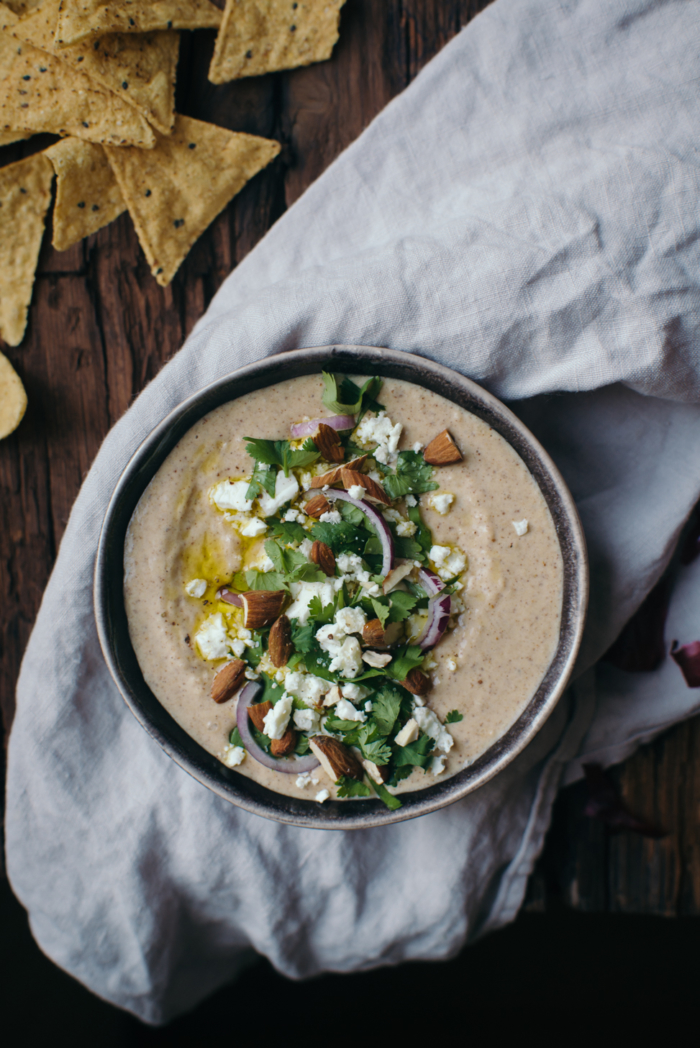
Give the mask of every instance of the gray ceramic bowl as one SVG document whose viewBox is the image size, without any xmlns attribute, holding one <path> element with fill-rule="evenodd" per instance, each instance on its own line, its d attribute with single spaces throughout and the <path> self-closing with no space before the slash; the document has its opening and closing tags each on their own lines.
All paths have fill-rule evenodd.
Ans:
<svg viewBox="0 0 700 1048">
<path fill-rule="evenodd" d="M 502 403 L 464 376 L 420 356 L 387 349 L 347 346 L 332 346 L 297 350 L 267 358 L 234 372 L 198 392 L 169 414 L 142 444 L 124 470 L 109 505 L 101 533 L 95 571 L 94 598 L 97 626 L 102 650 L 114 680 L 135 717 L 182 768 L 215 793 L 250 812 L 285 823 L 324 829 L 352 829 L 383 825 L 428 813 L 462 798 L 495 776 L 525 747 L 549 716 L 566 686 L 580 644 L 588 594 L 588 569 L 585 541 L 573 500 L 551 459 L 525 427 Z M 471 765 L 456 775 L 416 792 L 400 794 L 404 807 L 392 813 L 377 799 L 327 802 L 323 805 L 278 794 L 228 768 L 202 748 L 170 716 L 145 683 L 129 638 L 123 595 L 123 548 L 128 523 L 143 491 L 180 438 L 206 413 L 233 399 L 276 382 L 323 370 L 404 379 L 436 392 L 487 422 L 516 449 L 541 489 L 555 523 L 564 563 L 563 608 L 559 644 L 551 665 L 536 694 L 513 726 Z"/>
</svg>

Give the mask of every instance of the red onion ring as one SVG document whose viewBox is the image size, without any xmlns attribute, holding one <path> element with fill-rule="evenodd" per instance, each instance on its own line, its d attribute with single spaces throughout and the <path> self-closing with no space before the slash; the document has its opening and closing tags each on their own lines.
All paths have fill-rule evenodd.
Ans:
<svg viewBox="0 0 700 1048">
<path fill-rule="evenodd" d="M 681 670 L 687 685 L 692 688 L 700 687 L 700 641 L 696 641 L 680 646 L 674 641 L 671 648 L 670 654 Z"/>
<path fill-rule="evenodd" d="M 338 499 L 348 502 L 363 512 L 374 526 L 376 530 L 382 546 L 383 559 L 381 572 L 381 576 L 387 576 L 393 565 L 394 551 L 393 537 L 387 523 L 379 512 L 367 501 L 354 499 L 345 490 L 330 489 L 322 492 L 329 501 Z"/>
<path fill-rule="evenodd" d="M 432 597 L 436 596 L 445 588 L 445 584 L 436 573 L 429 569 L 421 568 L 418 574 L 419 579 L 428 596 Z"/>
<path fill-rule="evenodd" d="M 218 599 L 239 607 L 243 607 L 242 595 L 234 593 L 225 587 L 223 587 L 218 590 L 216 595 Z"/>
<path fill-rule="evenodd" d="M 236 722 L 239 733 L 246 749 L 254 759 L 269 769 L 287 774 L 301 774 L 312 771 L 319 766 L 319 761 L 313 756 L 297 757 L 293 759 L 281 758 L 276 758 L 266 753 L 254 740 L 250 727 L 248 713 L 249 705 L 262 687 L 261 682 L 249 681 L 239 693 L 236 715 Z"/>
<path fill-rule="evenodd" d="M 431 598 L 428 605 L 428 618 L 424 629 L 415 643 L 423 650 L 434 647 L 438 642 L 446 630 L 451 612 L 451 596 L 447 595 L 443 596 L 439 595 Z"/>
<path fill-rule="evenodd" d="M 313 436 L 317 429 L 320 423 L 324 424 L 337 431 L 353 429 L 355 425 L 355 417 L 348 415 L 337 415 L 326 418 L 321 418 L 309 420 L 291 425 L 291 436 L 296 439 Z"/>
</svg>

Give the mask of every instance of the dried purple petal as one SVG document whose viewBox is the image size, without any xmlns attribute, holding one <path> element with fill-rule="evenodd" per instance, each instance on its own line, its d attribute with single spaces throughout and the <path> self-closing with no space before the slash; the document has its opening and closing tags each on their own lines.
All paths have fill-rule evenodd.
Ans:
<svg viewBox="0 0 700 1048">
<path fill-rule="evenodd" d="M 668 577 L 663 576 L 625 626 L 619 636 L 603 657 L 607 661 L 619 669 L 629 672 L 649 672 L 655 670 L 665 657 L 664 629 L 669 605 L 670 585 Z"/>
<path fill-rule="evenodd" d="M 589 792 L 589 798 L 583 812 L 585 816 L 597 819 L 602 822 L 614 833 L 625 831 L 635 832 L 651 838 L 661 838 L 667 836 L 667 831 L 633 814 L 623 800 L 615 783 L 598 762 L 582 765 Z"/>
<path fill-rule="evenodd" d="M 681 646 L 674 640 L 670 652 L 671 656 L 681 669 L 687 685 L 692 688 L 700 687 L 700 641 L 695 641 Z"/>
</svg>

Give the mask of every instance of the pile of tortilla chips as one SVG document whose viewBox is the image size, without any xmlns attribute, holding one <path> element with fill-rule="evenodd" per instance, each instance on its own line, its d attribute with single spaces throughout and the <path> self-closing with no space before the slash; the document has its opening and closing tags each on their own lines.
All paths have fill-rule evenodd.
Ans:
<svg viewBox="0 0 700 1048">
<path fill-rule="evenodd" d="M 169 284 L 195 241 L 238 191 L 281 151 L 277 142 L 209 124 L 175 113 L 174 101 L 180 30 L 215 28 L 219 29 L 208 78 L 215 84 L 328 59 L 337 40 L 341 0 L 227 0 L 224 12 L 209 0 L 0 0 L 0 146 L 48 132 L 61 139 L 39 153 L 0 169 L 0 339 L 17 346 L 23 338 L 54 178 L 53 247 L 63 251 L 128 210 L 154 277 L 163 286 Z"/>
</svg>

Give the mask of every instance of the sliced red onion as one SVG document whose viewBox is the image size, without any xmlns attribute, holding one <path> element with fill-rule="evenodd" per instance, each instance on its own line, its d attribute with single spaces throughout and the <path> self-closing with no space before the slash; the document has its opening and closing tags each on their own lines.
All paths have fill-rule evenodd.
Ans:
<svg viewBox="0 0 700 1048">
<path fill-rule="evenodd" d="M 330 501 L 338 499 L 348 502 L 363 512 L 368 518 L 376 530 L 382 546 L 383 561 L 380 575 L 388 576 L 393 564 L 394 550 L 393 538 L 390 529 L 381 514 L 367 501 L 354 499 L 344 490 L 330 488 L 322 493 Z"/>
<path fill-rule="evenodd" d="M 225 587 L 223 587 L 217 591 L 217 598 L 221 600 L 236 606 L 242 607 L 243 605 L 242 595 L 234 593 Z"/>
<path fill-rule="evenodd" d="M 424 589 L 429 597 L 437 596 L 445 587 L 445 584 L 436 573 L 429 569 L 421 568 L 418 574 L 419 580 Z"/>
<path fill-rule="evenodd" d="M 355 417 L 348 415 L 338 415 L 325 418 L 319 418 L 298 423 L 291 425 L 291 437 L 297 439 L 304 437 L 311 437 L 315 434 L 320 423 L 324 424 L 337 431 L 348 430 L 354 428 L 355 424 Z"/>
<path fill-rule="evenodd" d="M 670 652 L 671 656 L 679 666 L 683 674 L 687 685 L 692 688 L 700 687 L 700 641 L 692 642 L 682 646 L 679 646 L 677 641 L 674 641 Z"/>
<path fill-rule="evenodd" d="M 249 681 L 239 693 L 236 717 L 237 727 L 246 749 L 254 759 L 269 769 L 287 774 L 301 774 L 312 771 L 319 766 L 319 762 L 313 755 L 293 758 L 276 758 L 265 752 L 255 741 L 250 728 L 248 713 L 249 706 L 262 687 L 261 682 Z"/>
<path fill-rule="evenodd" d="M 429 600 L 428 609 L 428 618 L 423 631 L 416 642 L 421 649 L 425 650 L 436 645 L 446 630 L 451 612 L 451 595 L 433 597 Z"/>
</svg>

